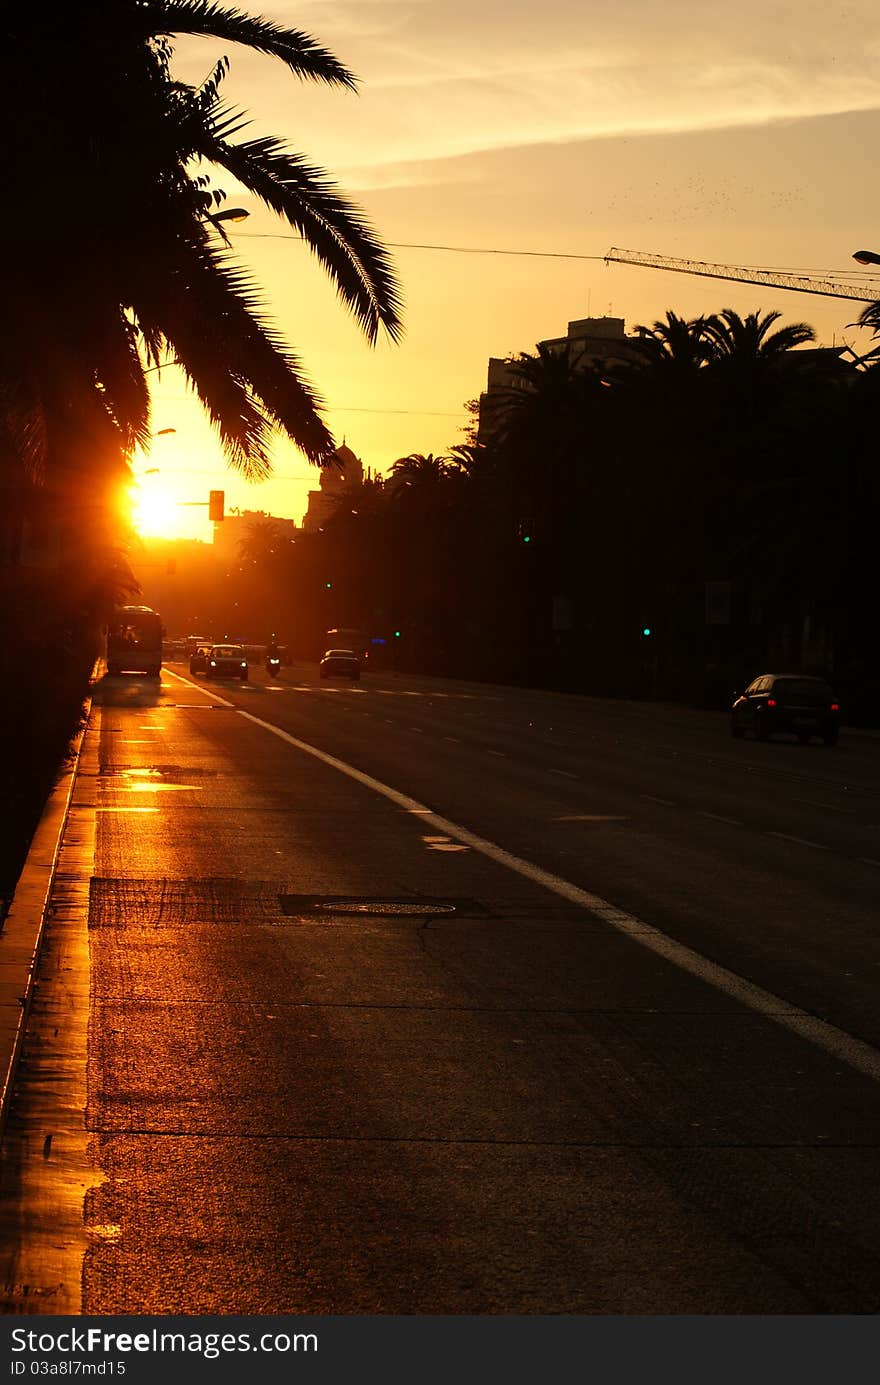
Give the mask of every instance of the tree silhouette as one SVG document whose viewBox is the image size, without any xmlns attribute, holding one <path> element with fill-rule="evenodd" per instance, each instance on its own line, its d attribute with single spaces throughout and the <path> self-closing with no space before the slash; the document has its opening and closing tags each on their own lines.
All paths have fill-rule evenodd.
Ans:
<svg viewBox="0 0 880 1385">
<path fill-rule="evenodd" d="M 240 138 L 247 118 L 219 98 L 226 58 L 199 88 L 173 79 L 171 33 L 207 35 L 272 56 L 299 78 L 352 89 L 355 80 L 345 67 L 306 35 L 204 0 L 92 0 L 79 13 L 62 46 L 47 44 L 44 18 L 24 10 L 16 19 L 16 41 L 0 54 L 0 68 L 27 139 L 5 141 L 1 158 L 8 185 L 28 189 L 3 233 L 8 334 L 18 343 L 16 364 L 6 355 L 0 365 L 19 418 L 48 408 L 74 414 L 88 394 L 107 416 L 123 450 L 149 436 L 149 395 L 143 367 L 175 359 L 211 417 L 230 463 L 251 476 L 267 475 L 272 429 L 284 429 L 312 461 L 325 461 L 333 444 L 300 363 L 266 316 L 260 289 L 231 253 L 221 218 L 224 193 L 211 182 L 211 166 L 231 175 L 303 237 L 371 342 L 382 326 L 394 337 L 400 333 L 399 296 L 387 256 L 367 223 L 324 174 L 274 138 Z M 46 461 L 38 430 L 32 428 L 23 463 L 33 471 Z M 57 237 L 59 213 L 65 220 L 63 244 Z M 52 167 L 52 181 L 32 172 Z"/>
<path fill-rule="evenodd" d="M 640 324 L 636 329 L 638 352 L 632 363 L 638 368 L 646 366 L 665 382 L 670 375 L 681 377 L 686 381 L 691 381 L 694 373 L 705 365 L 711 354 L 711 348 L 706 319 L 701 317 L 687 320 L 668 310 L 665 320 L 658 320 L 649 328 Z"/>
</svg>

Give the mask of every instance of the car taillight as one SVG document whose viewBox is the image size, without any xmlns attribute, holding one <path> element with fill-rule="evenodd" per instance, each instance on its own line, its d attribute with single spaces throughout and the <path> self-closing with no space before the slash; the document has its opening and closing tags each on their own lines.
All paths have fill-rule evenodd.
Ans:
<svg viewBox="0 0 880 1385">
<path fill-rule="evenodd" d="M 829 710 L 833 712 L 837 712 L 840 710 L 839 703 L 834 702 L 829 705 Z"/>
<path fill-rule="evenodd" d="M 766 704 L 767 708 L 774 708 L 778 705 L 775 699 L 771 697 L 767 699 Z"/>
</svg>

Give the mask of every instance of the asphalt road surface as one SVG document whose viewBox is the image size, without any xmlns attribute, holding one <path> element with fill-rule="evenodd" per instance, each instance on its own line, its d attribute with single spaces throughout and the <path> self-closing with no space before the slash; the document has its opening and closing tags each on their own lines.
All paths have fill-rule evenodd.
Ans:
<svg viewBox="0 0 880 1385">
<path fill-rule="evenodd" d="M 709 713 L 378 673 L 357 684 L 321 682 L 312 668 L 209 684 L 172 664 L 158 690 L 145 679 L 105 679 L 86 741 L 70 828 L 93 858 L 87 901 L 88 950 L 49 945 L 45 1006 L 59 977 L 90 972 L 83 1145 L 65 1141 L 70 1264 L 43 1272 L 47 1291 L 79 1270 L 86 1313 L 876 1313 L 880 1307 L 880 1029 L 877 897 L 880 883 L 880 739 L 844 732 L 838 748 L 731 740 L 724 718 Z M 15 1224 L 27 1259 L 28 1202 L 40 1156 L 39 1208 L 46 1222 L 45 1074 L 21 1084 L 7 1197 L 22 1196 Z"/>
</svg>

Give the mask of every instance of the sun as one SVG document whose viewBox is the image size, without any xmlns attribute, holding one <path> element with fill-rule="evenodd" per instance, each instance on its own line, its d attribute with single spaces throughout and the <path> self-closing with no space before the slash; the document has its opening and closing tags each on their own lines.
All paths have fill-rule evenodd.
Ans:
<svg viewBox="0 0 880 1385">
<path fill-rule="evenodd" d="M 179 518 L 175 501 L 167 491 L 151 484 L 148 488 L 144 484 L 135 489 L 133 496 L 133 522 L 136 529 L 142 537 L 172 537 L 177 530 Z"/>
</svg>

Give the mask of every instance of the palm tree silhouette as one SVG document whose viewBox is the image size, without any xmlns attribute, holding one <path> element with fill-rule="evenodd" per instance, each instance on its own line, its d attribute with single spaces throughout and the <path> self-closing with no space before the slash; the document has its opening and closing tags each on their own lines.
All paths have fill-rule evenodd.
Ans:
<svg viewBox="0 0 880 1385">
<path fill-rule="evenodd" d="M 8 185 L 28 189 L 3 237 L 8 334 L 17 343 L 17 362 L 5 351 L 0 367 L 21 418 L 44 409 L 71 420 L 89 396 L 123 451 L 149 436 L 149 391 L 144 370 L 171 359 L 180 365 L 215 426 L 229 462 L 250 477 L 268 474 L 272 431 L 282 428 L 313 462 L 324 462 L 333 448 L 317 395 L 281 334 L 266 318 L 264 298 L 249 272 L 235 261 L 218 216 L 225 199 L 210 170 L 222 169 L 289 224 L 308 245 L 371 343 L 383 327 L 393 339 L 400 334 L 400 297 L 387 254 L 360 212 L 340 194 L 328 177 L 274 137 L 241 138 L 247 118 L 219 97 L 228 62 L 224 57 L 198 88 L 173 78 L 171 34 L 210 36 L 279 59 L 300 79 L 353 89 L 353 74 L 308 35 L 206 0 L 92 0 L 79 13 L 63 48 L 46 43 L 45 21 L 24 10 L 16 19 L 16 40 L 0 57 L 0 69 L 28 139 L 5 141 L 1 157 Z M 38 429 L 30 429 L 24 462 L 35 472 L 47 454 Z M 59 215 L 64 221 L 63 243 L 58 240 Z"/>
<path fill-rule="evenodd" d="M 770 330 L 783 314 L 777 310 L 761 315 L 757 312 L 748 314 L 745 319 L 729 307 L 705 320 L 705 330 L 714 359 L 729 357 L 768 362 L 778 360 L 798 346 L 815 340 L 815 331 L 807 323 L 791 323 L 774 331 Z"/>
<path fill-rule="evenodd" d="M 462 471 L 461 466 L 448 457 L 441 455 L 413 453 L 398 459 L 391 465 L 392 487 L 392 494 L 400 494 L 405 491 L 422 493 L 434 491 L 445 482 Z"/>
</svg>

